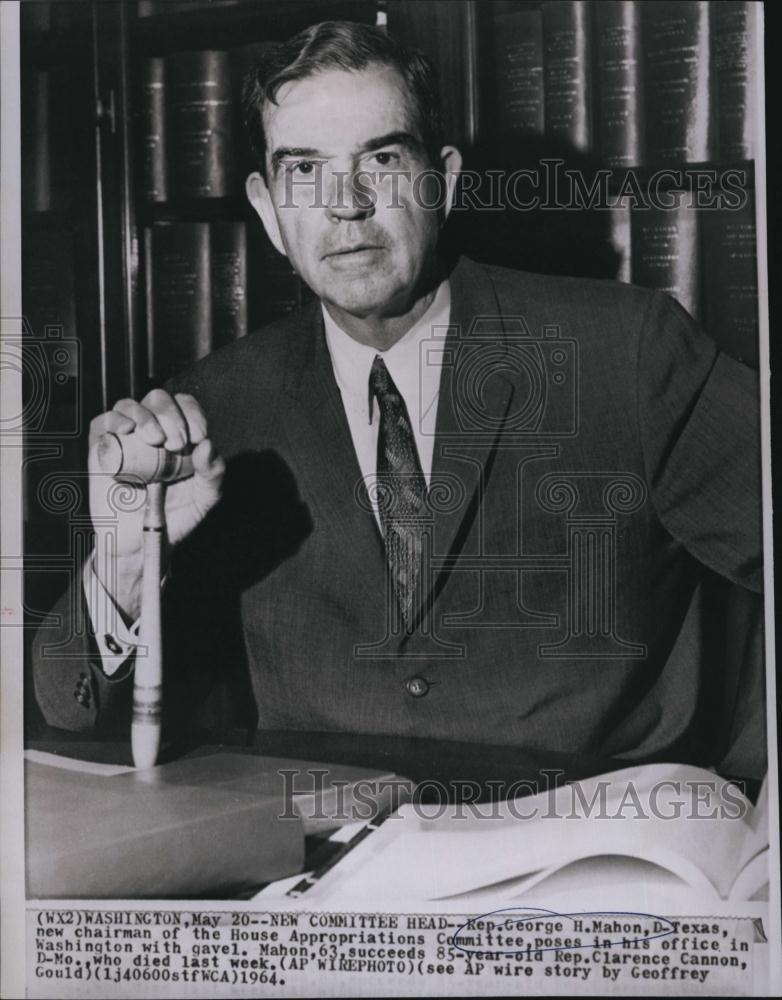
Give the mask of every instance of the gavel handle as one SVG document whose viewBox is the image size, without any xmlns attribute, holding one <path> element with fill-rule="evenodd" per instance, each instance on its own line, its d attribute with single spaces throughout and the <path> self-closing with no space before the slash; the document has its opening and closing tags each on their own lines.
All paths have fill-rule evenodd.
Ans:
<svg viewBox="0 0 782 1000">
<path fill-rule="evenodd" d="M 148 483 L 143 528 L 143 566 L 139 647 L 135 666 L 131 736 L 133 765 L 141 770 L 155 766 L 160 744 L 162 705 L 162 652 L 161 597 L 160 587 L 163 537 L 165 526 L 164 500 L 165 496 L 165 484 L 158 482 Z"/>
</svg>

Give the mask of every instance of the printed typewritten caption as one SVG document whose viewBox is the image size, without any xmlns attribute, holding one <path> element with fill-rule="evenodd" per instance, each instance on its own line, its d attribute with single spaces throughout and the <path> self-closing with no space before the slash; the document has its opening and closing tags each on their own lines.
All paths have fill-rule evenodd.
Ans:
<svg viewBox="0 0 782 1000">
<path fill-rule="evenodd" d="M 516 995 L 526 993 L 603 995 L 608 988 L 623 995 L 762 995 L 765 990 L 769 946 L 762 918 L 749 916 L 664 917 L 638 913 L 547 913 L 519 907 L 485 914 L 274 912 L 67 908 L 29 908 L 27 928 L 28 991 L 32 997 L 197 997 L 415 995 Z"/>
</svg>

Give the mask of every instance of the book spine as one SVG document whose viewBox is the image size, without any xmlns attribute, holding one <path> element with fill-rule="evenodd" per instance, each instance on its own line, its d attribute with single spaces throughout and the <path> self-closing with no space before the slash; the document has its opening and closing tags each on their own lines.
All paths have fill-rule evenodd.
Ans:
<svg viewBox="0 0 782 1000">
<path fill-rule="evenodd" d="M 757 66 L 754 45 L 756 26 L 757 4 L 753 2 L 736 2 L 730 1 L 712 4 L 713 18 L 713 55 L 717 113 L 717 142 L 719 158 L 724 161 L 751 159 L 754 154 L 754 132 L 756 112 Z"/>
<path fill-rule="evenodd" d="M 655 207 L 634 209 L 631 214 L 632 264 L 632 283 L 666 292 L 677 299 L 691 315 L 698 318 L 700 310 L 699 294 L 700 282 L 700 266 L 697 210 L 691 205 L 689 193 L 684 191 L 668 191 L 676 207 L 666 208 Z"/>
<path fill-rule="evenodd" d="M 23 168 L 21 173 L 22 203 L 25 211 L 35 212 L 46 211 L 52 208 L 52 187 L 50 137 L 49 92 L 49 73 L 44 70 L 32 72 L 25 80 L 22 89 L 22 144 L 21 151 Z"/>
<path fill-rule="evenodd" d="M 78 144 L 82 141 L 79 137 L 82 124 L 77 114 L 72 95 L 74 86 L 69 66 L 59 65 L 49 69 L 49 155 L 52 166 L 51 171 L 52 207 L 69 211 L 72 207 L 74 192 L 77 188 L 75 177 L 81 167 L 79 158 L 80 152 Z"/>
<path fill-rule="evenodd" d="M 574 0 L 548 0 L 542 7 L 543 24 L 545 133 L 549 137 L 566 142 L 582 152 L 588 151 L 591 145 L 590 40 L 588 5 Z"/>
<path fill-rule="evenodd" d="M 160 223 L 153 225 L 150 238 L 151 302 L 151 377 L 156 380 L 164 380 L 189 364 L 209 353 L 211 349 L 211 307 L 209 227 L 207 223 Z"/>
<path fill-rule="evenodd" d="M 644 5 L 644 31 L 646 55 L 645 76 L 646 136 L 647 158 L 650 163 L 697 162 L 710 159 L 712 154 L 712 115 L 710 99 L 710 85 L 709 4 L 698 0 L 665 0 Z"/>
<path fill-rule="evenodd" d="M 601 0 L 595 6 L 595 26 L 597 58 L 597 130 L 601 157 L 609 167 L 623 167 L 642 164 L 643 160 L 642 86 L 641 81 L 642 55 L 639 6 L 634 0 Z"/>
<path fill-rule="evenodd" d="M 160 57 L 147 59 L 144 65 L 143 94 L 143 126 L 144 158 L 143 189 L 146 200 L 153 202 L 163 202 L 167 200 L 165 96 L 165 61 Z"/>
<path fill-rule="evenodd" d="M 614 276 L 616 280 L 625 283 L 630 283 L 632 279 L 631 265 L 632 255 L 631 222 L 631 201 L 629 197 L 618 199 L 616 203 L 609 206 L 608 211 L 608 229 L 611 248 L 615 256 L 616 263 Z"/>
<path fill-rule="evenodd" d="M 244 336 L 247 332 L 247 247 L 245 222 L 215 221 L 210 224 L 213 347 L 218 347 Z"/>
<path fill-rule="evenodd" d="M 750 189 L 744 206 L 734 209 L 723 208 L 703 212 L 702 237 L 704 272 L 709 278 L 704 292 L 704 326 L 723 351 L 751 366 L 758 367 L 759 353 L 758 294 L 755 209 L 753 193 Z"/>
<path fill-rule="evenodd" d="M 148 227 L 143 230 L 144 257 L 145 319 L 146 339 L 146 376 L 149 381 L 154 381 L 155 356 L 154 341 L 154 304 L 157 294 L 154 279 L 153 256 L 153 227 Z"/>
<path fill-rule="evenodd" d="M 518 10 L 498 14 L 493 23 L 495 91 L 498 127 L 503 132 L 520 131 L 542 135 L 544 127 L 543 36 L 542 13 L 538 10 Z"/>
<path fill-rule="evenodd" d="M 61 331 L 64 338 L 69 339 L 77 337 L 74 257 L 76 252 L 72 229 L 62 226 L 47 225 L 44 227 L 26 226 L 22 244 L 22 295 L 24 314 L 32 329 L 33 337 L 46 337 L 48 328 Z M 58 369 L 69 378 L 79 375 L 78 358 L 72 353 L 66 366 Z"/>
<path fill-rule="evenodd" d="M 260 225 L 252 223 L 248 230 L 248 281 L 247 285 L 248 299 L 248 321 L 251 330 L 291 313 L 300 308 L 304 300 L 303 284 L 287 259 L 276 251 Z"/>
<path fill-rule="evenodd" d="M 75 126 L 71 98 L 72 84 L 65 66 L 53 66 L 49 69 L 32 71 L 21 78 L 21 148 L 22 162 L 21 185 L 22 205 L 25 211 L 36 212 L 70 208 L 74 178 L 74 162 Z"/>
<path fill-rule="evenodd" d="M 207 50 L 179 53 L 166 57 L 165 77 L 166 83 L 168 142 L 168 173 L 171 197 L 182 199 L 229 196 L 232 192 L 234 176 L 233 115 L 231 104 L 231 78 L 228 52 Z"/>
</svg>

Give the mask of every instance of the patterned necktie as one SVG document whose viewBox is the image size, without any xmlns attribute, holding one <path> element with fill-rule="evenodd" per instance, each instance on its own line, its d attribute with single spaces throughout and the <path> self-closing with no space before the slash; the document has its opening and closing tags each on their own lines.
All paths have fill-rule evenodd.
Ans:
<svg viewBox="0 0 782 1000">
<path fill-rule="evenodd" d="M 406 405 L 380 356 L 376 356 L 371 369 L 369 383 L 370 392 L 377 398 L 380 416 L 377 457 L 378 505 L 385 541 L 386 557 L 394 590 L 405 625 L 409 627 L 415 608 L 413 602 L 421 566 L 423 526 L 426 519 L 426 486 Z"/>
</svg>

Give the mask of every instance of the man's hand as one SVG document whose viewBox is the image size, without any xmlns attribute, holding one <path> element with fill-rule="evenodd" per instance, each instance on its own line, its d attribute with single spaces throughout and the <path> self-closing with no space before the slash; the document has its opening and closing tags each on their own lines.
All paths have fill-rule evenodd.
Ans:
<svg viewBox="0 0 782 1000">
<path fill-rule="evenodd" d="M 171 395 L 161 388 L 147 394 L 140 403 L 130 399 L 119 400 L 112 410 L 97 417 L 91 422 L 89 439 L 90 511 L 96 537 L 95 570 L 107 591 L 131 620 L 139 615 L 140 590 L 143 565 L 142 542 L 144 490 L 117 482 L 110 476 L 100 470 L 97 459 L 97 442 L 103 434 L 110 432 L 120 436 L 136 433 L 151 447 L 162 447 L 174 452 L 192 451 L 194 474 L 187 479 L 168 484 L 165 505 L 168 539 L 172 545 L 185 538 L 202 520 L 219 499 L 225 468 L 224 460 L 216 454 L 207 436 L 206 420 L 197 400 L 186 394 Z"/>
</svg>

